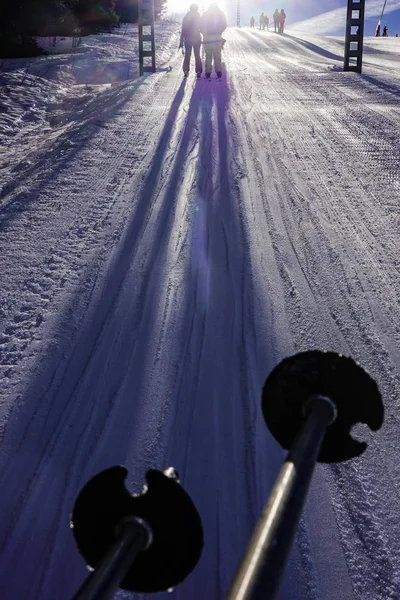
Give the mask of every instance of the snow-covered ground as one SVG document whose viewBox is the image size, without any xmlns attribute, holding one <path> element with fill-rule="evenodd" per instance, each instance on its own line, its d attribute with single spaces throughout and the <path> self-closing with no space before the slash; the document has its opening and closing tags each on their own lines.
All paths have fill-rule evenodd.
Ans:
<svg viewBox="0 0 400 600">
<path fill-rule="evenodd" d="M 296 351 L 317 348 L 340 351 L 357 359 L 379 383 L 386 409 L 385 425 L 376 435 L 359 427 L 358 434 L 370 443 L 365 455 L 347 464 L 318 467 L 278 600 L 398 600 L 400 596 L 400 470 L 398 457 L 400 380 L 400 104 L 399 39 L 367 39 L 363 76 L 342 72 L 343 40 L 294 33 L 281 36 L 249 29 L 228 29 L 222 83 L 182 79 L 177 26 L 159 27 L 160 71 L 138 79 L 133 61 L 128 70 L 131 32 L 87 40 L 74 55 L 58 54 L 28 62 L 10 61 L 2 65 L 0 107 L 0 370 L 1 460 L 0 597 L 9 600 L 68 600 L 87 574 L 69 530 L 69 516 L 77 493 L 86 480 L 103 468 L 123 462 L 129 469 L 130 489 L 140 491 L 146 468 L 174 465 L 202 515 L 206 547 L 196 571 L 169 598 L 180 600 L 222 599 L 285 455 L 263 425 L 259 395 L 266 376 L 277 362 Z"/>
<path fill-rule="evenodd" d="M 98 102 L 104 107 L 107 103 L 113 112 L 118 83 L 126 86 L 138 77 L 139 71 L 137 26 L 124 24 L 113 33 L 79 38 L 57 38 L 55 48 L 49 38 L 38 39 L 39 44 L 49 55 L 27 59 L 0 59 L 0 177 L 6 176 L 10 164 L 15 168 L 15 157 L 29 162 L 32 151 L 46 146 L 74 122 L 80 127 L 83 121 L 95 121 L 99 108 Z M 156 23 L 157 61 L 159 69 L 167 69 L 170 57 L 178 53 L 179 35 L 179 23 Z"/>
</svg>

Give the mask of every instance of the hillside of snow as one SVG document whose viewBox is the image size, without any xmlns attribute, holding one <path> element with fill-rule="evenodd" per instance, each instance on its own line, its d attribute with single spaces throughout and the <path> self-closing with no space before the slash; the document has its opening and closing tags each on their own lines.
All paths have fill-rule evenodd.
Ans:
<svg viewBox="0 0 400 600">
<path fill-rule="evenodd" d="M 86 39 L 72 53 L 62 39 L 48 57 L 2 62 L 0 74 L 0 307 L 0 597 L 9 600 L 69 600 L 88 573 L 71 534 L 69 519 L 76 495 L 87 480 L 102 469 L 119 463 L 128 466 L 130 490 L 141 491 L 146 469 L 174 466 L 202 515 L 206 546 L 196 570 L 172 593 L 158 596 L 170 600 L 218 600 L 225 595 L 258 517 L 285 457 L 265 426 L 260 409 L 261 388 L 268 373 L 281 359 L 299 351 L 320 348 L 352 355 L 377 380 L 385 405 L 385 423 L 377 434 L 358 426 L 356 435 L 370 444 L 364 455 L 345 464 L 318 466 L 278 598 L 282 600 L 398 600 L 400 596 L 400 468 L 399 463 L 400 401 L 400 39 L 366 38 L 363 75 L 342 72 L 344 40 L 289 32 L 284 36 L 248 28 L 227 30 L 222 82 L 182 78 L 178 25 L 170 23 L 157 26 L 158 72 L 139 78 L 135 29 Z M 120 592 L 117 598 L 145 598 Z"/>
</svg>

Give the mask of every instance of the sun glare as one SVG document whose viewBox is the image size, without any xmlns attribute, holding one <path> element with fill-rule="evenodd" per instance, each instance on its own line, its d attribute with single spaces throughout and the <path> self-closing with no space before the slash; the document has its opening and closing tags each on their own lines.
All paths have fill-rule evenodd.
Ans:
<svg viewBox="0 0 400 600">
<path fill-rule="evenodd" d="M 182 17 L 188 12 L 191 4 L 197 0 L 168 0 L 167 7 L 167 15 L 173 15 L 177 18 Z M 195 3 L 198 3 L 200 15 L 206 10 L 212 2 L 212 0 L 199 0 Z M 225 2 L 217 1 L 217 4 L 222 11 L 227 15 L 227 8 Z"/>
</svg>

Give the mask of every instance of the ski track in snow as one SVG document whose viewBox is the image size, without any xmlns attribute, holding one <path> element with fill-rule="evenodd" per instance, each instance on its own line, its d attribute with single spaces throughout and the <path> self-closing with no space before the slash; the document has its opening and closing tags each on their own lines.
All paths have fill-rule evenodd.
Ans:
<svg viewBox="0 0 400 600">
<path fill-rule="evenodd" d="M 205 531 L 205 548 L 199 564 L 188 580 L 165 598 L 208 600 L 223 598 L 284 456 L 265 428 L 260 411 L 260 391 L 267 373 L 286 355 L 316 347 L 351 354 L 376 378 L 385 402 L 386 422 L 378 434 L 359 426 L 356 432 L 371 444 L 364 456 L 344 465 L 318 466 L 278 600 L 395 600 L 400 597 L 400 470 L 398 465 L 400 332 L 399 279 L 400 179 L 400 79 L 394 70 L 400 58 L 393 43 L 381 49 L 367 39 L 364 75 L 340 72 L 343 45 L 339 39 L 244 30 L 228 30 L 223 82 L 182 80 L 179 54 L 170 59 L 171 70 L 102 88 L 94 95 L 80 96 L 52 123 L 46 143 L 24 140 L 30 160 L 9 140 L 10 159 L 1 172 L 0 217 L 1 286 L 0 355 L 1 481 L 0 598 L 43 600 L 71 598 L 85 575 L 84 564 L 75 547 L 68 522 L 75 496 L 88 478 L 109 465 L 127 464 L 130 489 L 140 491 L 147 468 L 175 466 L 201 514 Z"/>
</svg>

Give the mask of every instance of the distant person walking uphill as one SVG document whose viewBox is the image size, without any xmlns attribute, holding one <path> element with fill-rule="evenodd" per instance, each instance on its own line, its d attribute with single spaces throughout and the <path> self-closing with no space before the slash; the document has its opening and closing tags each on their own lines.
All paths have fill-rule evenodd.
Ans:
<svg viewBox="0 0 400 600">
<path fill-rule="evenodd" d="M 180 43 L 180 48 L 185 46 L 185 55 L 183 63 L 183 69 L 185 77 L 187 77 L 189 73 L 192 48 L 195 56 L 195 65 L 197 77 L 200 77 L 202 72 L 202 63 L 200 55 L 201 38 L 200 29 L 200 22 L 201 18 L 199 13 L 197 4 L 191 4 L 190 9 L 184 18 L 182 23 Z"/>
<path fill-rule="evenodd" d="M 203 44 L 206 56 L 206 64 L 205 66 L 206 78 L 210 78 L 212 70 L 212 64 L 214 58 L 214 66 L 219 80 L 222 76 L 221 53 L 223 44 L 222 35 L 223 31 L 227 28 L 227 22 L 225 14 L 220 10 L 216 3 L 212 3 L 207 11 L 202 15 L 200 25 L 200 30 L 203 35 Z"/>
</svg>

